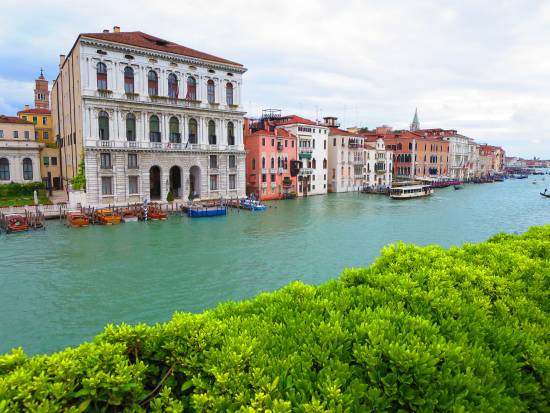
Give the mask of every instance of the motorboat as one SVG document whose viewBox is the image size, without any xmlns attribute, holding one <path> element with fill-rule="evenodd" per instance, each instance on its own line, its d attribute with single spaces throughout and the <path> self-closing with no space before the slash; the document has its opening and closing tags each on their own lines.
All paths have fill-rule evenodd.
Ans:
<svg viewBox="0 0 550 413">
<path fill-rule="evenodd" d="M 80 212 L 68 212 L 67 214 L 66 221 L 66 225 L 72 227 L 87 227 L 89 224 L 89 220 L 88 216 Z"/>
<path fill-rule="evenodd" d="M 262 211 L 266 209 L 267 207 L 266 205 L 261 203 L 260 201 L 248 198 L 244 198 L 240 200 L 240 205 L 245 209 L 247 209 L 253 211 Z"/>
</svg>

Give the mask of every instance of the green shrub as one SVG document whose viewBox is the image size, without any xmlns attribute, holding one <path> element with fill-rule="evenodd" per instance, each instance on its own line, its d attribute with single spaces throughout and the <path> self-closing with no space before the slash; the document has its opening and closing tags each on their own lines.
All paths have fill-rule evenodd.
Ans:
<svg viewBox="0 0 550 413">
<path fill-rule="evenodd" d="M 318 287 L 294 283 L 277 292 L 261 294 L 253 300 L 222 305 L 201 314 L 176 313 L 171 321 L 163 325 L 109 326 L 91 343 L 50 355 L 27 357 L 20 348 L 0 357 L 0 412 L 35 411 L 149 411 L 160 412 L 207 411 L 336 412 L 383 411 L 524 412 L 549 411 L 549 335 L 550 226 L 531 229 L 523 235 L 498 235 L 481 244 L 444 249 L 433 246 L 423 248 L 401 244 L 387 247 L 370 268 L 345 270 L 341 278 Z"/>
<path fill-rule="evenodd" d="M 7 184 L 0 184 L 0 197 L 9 197 L 18 196 L 33 195 L 35 190 L 38 192 L 45 189 L 45 186 L 43 182 L 17 183 L 12 182 Z"/>
<path fill-rule="evenodd" d="M 84 157 L 84 152 L 82 151 L 79 164 L 78 166 L 78 170 L 77 174 L 71 181 L 72 188 L 75 190 L 85 190 L 86 188 L 85 162 Z"/>
<path fill-rule="evenodd" d="M 173 202 L 175 198 L 173 193 L 172 190 L 170 190 L 167 195 L 167 202 Z"/>
</svg>

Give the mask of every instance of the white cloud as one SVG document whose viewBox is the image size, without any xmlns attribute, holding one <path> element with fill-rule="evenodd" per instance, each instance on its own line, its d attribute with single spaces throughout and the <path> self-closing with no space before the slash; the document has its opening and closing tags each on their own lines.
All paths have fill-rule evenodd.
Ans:
<svg viewBox="0 0 550 413">
<path fill-rule="evenodd" d="M 274 107 L 312 117 L 331 114 L 338 115 L 345 126 L 391 124 L 397 128 L 407 127 L 417 106 L 424 125 L 458 129 L 463 133 L 483 141 L 504 145 L 508 152 L 524 156 L 538 155 L 550 158 L 550 83 L 547 76 L 550 71 L 550 2 L 543 0 L 508 0 L 497 5 L 493 2 L 437 0 L 408 1 L 404 0 L 321 0 L 264 2 L 252 0 L 221 1 L 179 0 L 95 1 L 92 7 L 88 1 L 49 1 L 46 9 L 40 0 L 26 2 L 26 13 L 21 14 L 19 1 L 3 0 L 4 25 L 0 27 L 0 51 L 14 64 L 0 66 L 0 77 L 14 85 L 0 89 L 0 111 L 13 110 L 32 99 L 32 89 L 18 87 L 18 81 L 32 82 L 37 67 L 45 64 L 49 79 L 54 78 L 59 53 L 67 53 L 79 32 L 92 32 L 119 25 L 125 30 L 140 30 L 243 63 L 250 71 L 245 75 L 244 102 L 251 115 L 259 115 L 261 108 Z M 16 93 L 31 93 L 25 98 Z M 24 68 L 33 65 L 32 73 Z"/>
</svg>

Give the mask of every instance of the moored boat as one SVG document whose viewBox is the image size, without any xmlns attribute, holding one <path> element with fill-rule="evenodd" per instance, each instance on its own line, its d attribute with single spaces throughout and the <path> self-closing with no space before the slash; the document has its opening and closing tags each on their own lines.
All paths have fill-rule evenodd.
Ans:
<svg viewBox="0 0 550 413">
<path fill-rule="evenodd" d="M 102 224 L 107 225 L 109 225 L 120 224 L 122 219 L 121 215 L 109 209 L 100 209 L 96 211 L 95 212 L 95 216 L 97 221 Z"/>
<path fill-rule="evenodd" d="M 188 208 L 187 211 L 188 216 L 193 218 L 206 217 L 218 216 L 222 216 L 227 214 L 227 206 L 211 206 L 193 205 Z"/>
<path fill-rule="evenodd" d="M 160 207 L 158 205 L 154 204 L 150 204 L 149 207 L 148 213 L 147 215 L 149 220 L 166 220 L 168 215 L 166 212 L 162 211 Z"/>
<path fill-rule="evenodd" d="M 122 217 L 122 221 L 126 223 L 129 222 L 136 222 L 138 221 L 138 217 L 137 214 L 132 211 L 128 209 L 126 209 L 121 212 Z"/>
<path fill-rule="evenodd" d="M 23 232 L 29 230 L 29 225 L 27 220 L 24 216 L 16 214 L 12 214 L 5 217 L 6 221 L 6 232 L 9 233 Z"/>
<path fill-rule="evenodd" d="M 424 197 L 429 196 L 433 194 L 433 188 L 429 185 L 414 185 L 410 186 L 397 187 L 391 188 L 390 194 L 390 198 L 395 199 L 408 199 L 413 198 Z"/>
<path fill-rule="evenodd" d="M 67 226 L 76 227 L 85 227 L 89 225 L 89 219 L 85 214 L 78 212 L 69 212 L 67 213 L 66 222 Z"/>
<path fill-rule="evenodd" d="M 267 207 L 259 201 L 248 198 L 245 198 L 240 200 L 240 205 L 244 208 L 253 211 L 262 211 L 266 209 Z"/>
<path fill-rule="evenodd" d="M 454 185 L 454 189 L 456 190 L 460 190 L 464 188 L 462 185 Z"/>
</svg>

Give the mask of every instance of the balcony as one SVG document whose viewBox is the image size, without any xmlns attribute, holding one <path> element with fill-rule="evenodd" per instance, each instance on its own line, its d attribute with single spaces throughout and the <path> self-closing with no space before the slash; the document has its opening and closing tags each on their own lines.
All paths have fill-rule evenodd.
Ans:
<svg viewBox="0 0 550 413">
<path fill-rule="evenodd" d="M 313 174 L 313 169 L 311 168 L 301 168 L 299 172 L 299 175 L 304 176 L 308 176 Z"/>
<path fill-rule="evenodd" d="M 279 174 L 283 174 L 284 172 L 284 168 L 280 168 L 282 167 L 278 168 L 278 172 Z"/>
<path fill-rule="evenodd" d="M 285 187 L 287 188 L 292 186 L 292 181 L 290 177 L 285 177 L 283 180 L 283 187 Z"/>
<path fill-rule="evenodd" d="M 278 151 L 282 151 L 284 147 L 283 146 L 282 142 L 278 142 L 277 145 L 277 149 Z"/>
<path fill-rule="evenodd" d="M 112 91 L 107 89 L 98 89 L 97 92 L 97 96 L 101 98 L 110 98 L 112 95 Z"/>
<path fill-rule="evenodd" d="M 127 100 L 135 101 L 139 100 L 139 95 L 138 93 L 128 92 L 125 94 Z"/>
<path fill-rule="evenodd" d="M 276 189 L 277 185 L 276 182 L 271 182 L 271 187 L 272 189 Z"/>
<path fill-rule="evenodd" d="M 267 169 L 266 168 L 262 168 L 261 171 L 262 174 L 266 174 L 267 173 Z"/>
<path fill-rule="evenodd" d="M 277 168 L 271 168 L 270 171 L 271 174 L 276 174 L 277 172 Z"/>
<path fill-rule="evenodd" d="M 150 142 L 159 143 L 161 142 L 161 133 L 159 132 L 150 132 Z"/>
<path fill-rule="evenodd" d="M 156 149 L 169 150 L 186 151 L 190 152 L 197 151 L 224 151 L 229 150 L 233 151 L 237 150 L 242 152 L 243 148 L 236 147 L 230 147 L 226 145 L 213 145 L 190 143 L 157 142 L 145 141 L 109 140 L 89 139 L 84 142 L 86 147 L 90 149 L 97 148 L 109 148 L 121 150 L 131 149 L 140 150 L 158 150 Z"/>
<path fill-rule="evenodd" d="M 299 159 L 308 159 L 308 160 L 312 158 L 312 151 L 310 150 L 300 149 L 299 155 Z"/>
<path fill-rule="evenodd" d="M 267 183 L 265 182 L 264 181 L 261 185 L 261 186 L 263 189 L 267 189 Z"/>
<path fill-rule="evenodd" d="M 98 142 L 98 146 L 103 147 L 109 148 L 114 146 L 114 142 L 113 141 L 105 140 L 99 140 Z"/>
<path fill-rule="evenodd" d="M 181 143 L 181 133 L 171 132 L 169 135 L 169 141 L 172 143 Z"/>
</svg>

